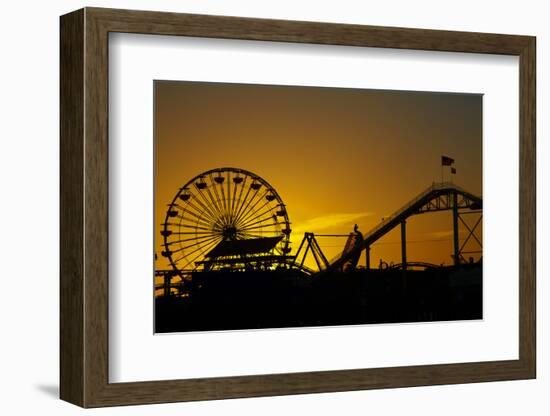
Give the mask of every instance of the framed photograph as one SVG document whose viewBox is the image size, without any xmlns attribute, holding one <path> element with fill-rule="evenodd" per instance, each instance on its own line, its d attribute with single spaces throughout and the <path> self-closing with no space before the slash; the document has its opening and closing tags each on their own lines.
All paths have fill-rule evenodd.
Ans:
<svg viewBox="0 0 550 416">
<path fill-rule="evenodd" d="M 535 37 L 90 8 L 61 16 L 61 399 L 85 407 L 91 407 L 524 379 L 536 377 L 535 290 Z"/>
</svg>

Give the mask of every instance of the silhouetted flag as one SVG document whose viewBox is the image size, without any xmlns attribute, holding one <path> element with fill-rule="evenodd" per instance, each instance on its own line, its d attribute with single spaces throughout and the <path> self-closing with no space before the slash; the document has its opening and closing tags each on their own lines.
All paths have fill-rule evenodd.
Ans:
<svg viewBox="0 0 550 416">
<path fill-rule="evenodd" d="M 452 167 L 451 168 L 451 174 L 456 174 L 456 168 Z"/>
<path fill-rule="evenodd" d="M 454 159 L 451 158 L 447 156 L 441 156 L 441 162 L 442 166 L 450 166 L 454 163 Z"/>
</svg>

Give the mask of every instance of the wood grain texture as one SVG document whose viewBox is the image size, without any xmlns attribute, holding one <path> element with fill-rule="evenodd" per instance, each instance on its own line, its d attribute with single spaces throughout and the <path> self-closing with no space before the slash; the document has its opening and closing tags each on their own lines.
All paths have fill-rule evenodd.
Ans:
<svg viewBox="0 0 550 416">
<path fill-rule="evenodd" d="M 84 330 L 86 337 L 84 352 L 86 366 L 85 381 L 85 407 L 96 402 L 108 380 L 108 201 L 108 33 L 100 28 L 98 21 L 85 11 L 85 41 L 86 49 L 84 53 L 86 65 L 84 69 L 85 89 L 84 95 L 85 99 L 84 157 L 85 161 L 84 184 L 86 191 L 84 197 L 85 220 L 84 218 L 85 242 L 84 270 L 85 276 L 84 286 L 86 295 L 84 308 L 85 314 Z"/>
<path fill-rule="evenodd" d="M 90 407 L 338 391 L 534 378 L 536 373 L 535 291 L 535 37 L 351 25 L 106 9 L 88 8 L 61 17 L 61 318 L 61 398 L 81 406 Z M 341 45 L 515 55 L 520 57 L 520 266 L 519 274 L 520 297 L 519 360 L 351 370 L 127 383 L 108 383 L 108 36 L 108 32 L 118 32 Z"/>
<path fill-rule="evenodd" d="M 520 207 L 520 219 L 519 230 L 520 236 L 519 281 L 519 295 L 520 315 L 519 319 L 520 359 L 529 370 L 532 378 L 536 378 L 536 216 L 536 41 L 534 37 L 523 50 L 520 55 L 520 101 L 519 105 L 520 123 L 520 179 L 519 183 Z"/>
<path fill-rule="evenodd" d="M 61 33 L 60 40 L 60 171 L 60 332 L 60 398 L 79 405 L 84 405 L 83 379 L 85 372 L 84 362 L 82 353 L 84 344 L 84 316 L 83 312 L 84 296 L 83 284 L 84 280 L 83 268 L 84 240 L 83 217 L 83 197 L 84 193 L 83 182 L 84 160 L 83 155 L 84 123 L 83 104 L 84 81 L 83 77 L 84 59 L 84 11 L 78 11 L 61 19 L 60 26 Z"/>
</svg>

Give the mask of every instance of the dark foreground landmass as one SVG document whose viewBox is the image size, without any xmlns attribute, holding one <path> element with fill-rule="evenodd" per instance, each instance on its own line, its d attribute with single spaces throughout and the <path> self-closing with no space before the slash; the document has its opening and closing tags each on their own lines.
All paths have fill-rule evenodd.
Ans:
<svg viewBox="0 0 550 416">
<path fill-rule="evenodd" d="M 470 264 L 456 267 L 444 267 L 423 271 L 403 270 L 358 270 L 348 273 L 336 273 L 313 277 L 305 276 L 296 271 L 239 272 L 224 271 L 195 273 L 191 294 L 188 298 L 170 297 L 158 297 L 155 302 L 155 333 L 174 332 L 341 325 L 482 319 L 482 264 Z"/>
</svg>

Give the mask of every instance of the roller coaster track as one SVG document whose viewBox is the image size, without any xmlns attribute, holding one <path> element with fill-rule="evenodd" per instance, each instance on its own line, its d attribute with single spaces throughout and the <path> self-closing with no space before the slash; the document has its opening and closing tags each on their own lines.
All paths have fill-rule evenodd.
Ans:
<svg viewBox="0 0 550 416">
<path fill-rule="evenodd" d="M 388 217 L 384 218 L 380 223 L 363 235 L 363 239 L 358 241 L 352 249 L 345 250 L 330 261 L 328 267 L 317 273 L 324 273 L 332 271 L 341 270 L 345 264 L 351 261 L 356 263 L 362 250 L 369 247 L 378 240 L 389 232 L 412 216 L 424 213 L 449 210 L 482 210 L 482 198 L 464 190 L 455 184 L 447 182 L 433 184 Z"/>
</svg>

